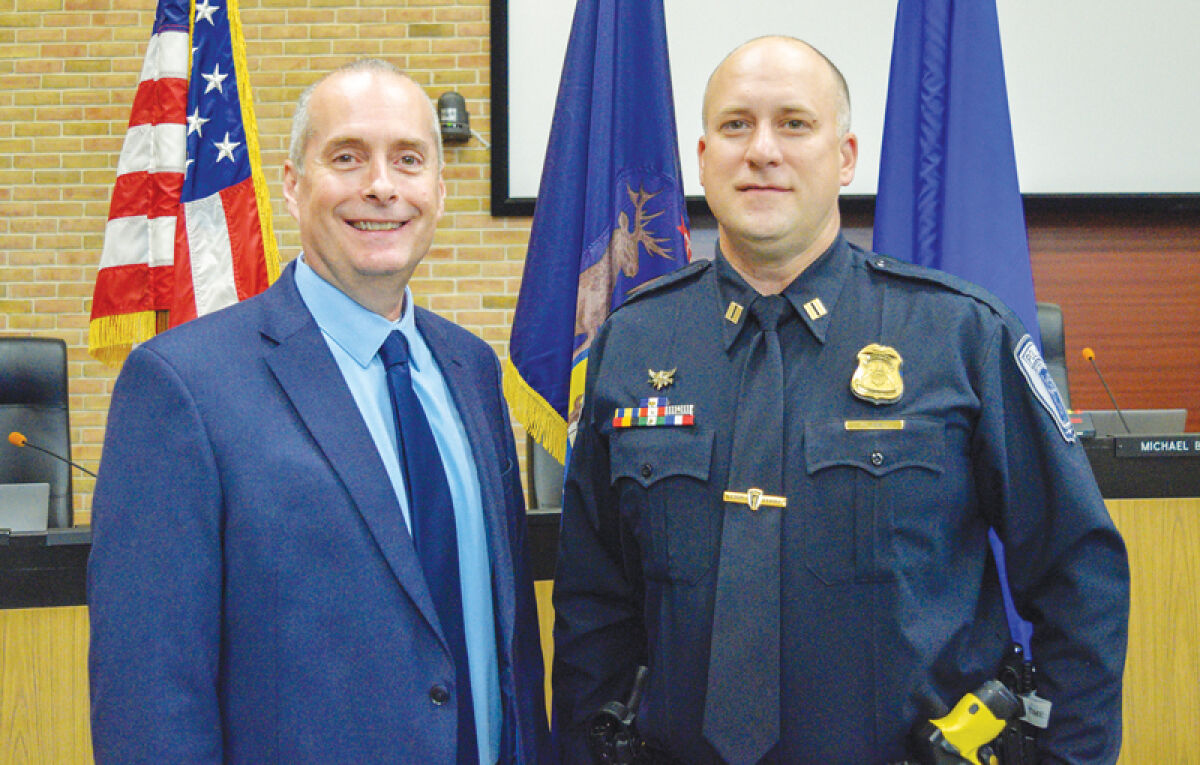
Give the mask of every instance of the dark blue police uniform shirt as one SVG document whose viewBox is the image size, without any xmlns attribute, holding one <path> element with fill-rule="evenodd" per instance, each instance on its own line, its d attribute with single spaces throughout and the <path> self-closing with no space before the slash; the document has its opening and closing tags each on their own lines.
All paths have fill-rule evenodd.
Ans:
<svg viewBox="0 0 1200 765">
<path fill-rule="evenodd" d="M 1124 546 L 1107 513 L 1082 448 L 1032 388 L 1015 353 L 1025 333 L 1017 318 L 987 292 L 952 277 L 862 251 L 841 238 L 784 291 L 796 312 L 779 330 L 785 365 L 785 508 L 781 544 L 781 740 L 767 762 L 880 763 L 903 759 L 911 726 L 995 676 L 1010 640 L 986 532 L 993 525 L 1006 545 L 1009 578 L 1019 610 L 1034 626 L 1032 650 L 1040 671 L 1040 695 L 1054 703 L 1050 725 L 1042 738 L 1046 761 L 1114 762 L 1120 745 L 1121 691 L 1128 614 L 1128 569 Z M 696 262 L 649 285 L 610 317 L 591 346 L 585 403 L 567 477 L 555 592 L 554 724 L 564 761 L 588 761 L 580 723 L 604 702 L 625 699 L 639 663 L 651 670 L 637 725 L 648 741 L 687 764 L 720 761 L 701 734 L 723 508 L 728 473 L 739 378 L 753 335 L 747 310 L 736 323 L 725 318 L 731 300 L 748 307 L 756 293 L 719 254 L 715 262 Z M 850 383 L 861 349 L 875 342 L 899 353 L 904 394 L 891 404 L 874 404 L 854 396 Z M 654 395 L 694 408 L 694 426 L 614 428 L 613 413 Z M 899 430 L 848 430 L 846 420 L 904 420 Z M 673 383 L 659 391 L 650 384 L 650 370 L 674 370 Z"/>
</svg>

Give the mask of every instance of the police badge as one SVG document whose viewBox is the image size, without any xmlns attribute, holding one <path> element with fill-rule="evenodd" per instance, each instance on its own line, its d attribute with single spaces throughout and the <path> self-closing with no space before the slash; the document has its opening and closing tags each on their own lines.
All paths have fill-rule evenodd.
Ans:
<svg viewBox="0 0 1200 765">
<path fill-rule="evenodd" d="M 852 377 L 850 387 L 856 397 L 877 405 L 891 404 L 899 400 L 903 393 L 903 381 L 899 371 L 903 361 L 900 355 L 894 348 L 873 343 L 861 349 L 857 355 L 859 364 Z"/>
</svg>

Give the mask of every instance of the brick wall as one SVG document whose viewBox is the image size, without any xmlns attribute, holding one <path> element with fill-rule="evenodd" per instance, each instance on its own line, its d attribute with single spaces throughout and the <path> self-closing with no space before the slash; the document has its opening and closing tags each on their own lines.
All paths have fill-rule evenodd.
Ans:
<svg viewBox="0 0 1200 765">
<path fill-rule="evenodd" d="M 93 471 L 98 467 L 108 404 L 116 372 L 91 359 L 86 350 L 92 291 L 117 161 L 153 20 L 154 0 L 0 0 L 0 333 L 60 337 L 68 343 L 73 456 Z M 445 90 L 457 90 L 467 99 L 472 128 L 490 140 L 489 1 L 480 0 L 241 0 L 240 6 L 264 168 L 271 192 L 275 231 L 284 261 L 294 258 L 299 248 L 297 227 L 284 208 L 280 186 L 292 105 L 303 88 L 325 71 L 364 55 L 386 58 L 411 74 L 434 99 Z M 499 219 L 489 216 L 489 152 L 474 138 L 466 145 L 446 148 L 447 209 L 432 250 L 413 280 L 417 301 L 464 325 L 504 355 L 528 237 L 529 219 Z M 76 513 L 82 523 L 90 517 L 92 480 L 76 472 Z"/>
</svg>

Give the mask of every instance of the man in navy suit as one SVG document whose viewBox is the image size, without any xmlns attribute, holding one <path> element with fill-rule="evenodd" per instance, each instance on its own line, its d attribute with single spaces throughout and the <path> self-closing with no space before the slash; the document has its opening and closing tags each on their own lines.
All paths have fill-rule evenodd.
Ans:
<svg viewBox="0 0 1200 765">
<path fill-rule="evenodd" d="M 543 674 L 516 456 L 494 354 L 481 339 L 413 304 L 407 281 L 430 246 L 445 196 L 436 112 L 418 85 L 383 61 L 362 61 L 331 73 L 303 94 L 298 105 L 283 183 L 289 211 L 299 223 L 303 253 L 264 294 L 170 331 L 132 351 L 115 386 L 93 512 L 93 546 L 89 569 L 92 729 L 97 763 L 536 762 L 545 740 Z M 452 610 L 440 595 L 446 588 L 419 553 L 422 503 L 404 449 L 414 443 L 400 415 L 379 350 L 399 334 L 407 352 L 411 388 L 432 432 L 432 465 L 443 467 L 457 567 Z"/>
</svg>

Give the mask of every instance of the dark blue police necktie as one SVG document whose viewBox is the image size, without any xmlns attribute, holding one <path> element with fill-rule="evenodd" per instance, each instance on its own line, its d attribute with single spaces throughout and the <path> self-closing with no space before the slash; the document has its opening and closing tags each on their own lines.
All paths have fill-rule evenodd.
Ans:
<svg viewBox="0 0 1200 765">
<path fill-rule="evenodd" d="M 778 741 L 780 729 L 780 532 L 785 493 L 783 481 L 783 363 L 776 325 L 791 305 L 781 296 L 758 296 L 748 309 L 762 331 L 752 340 L 739 390 L 720 551 L 703 730 L 705 737 L 730 765 L 751 765 L 762 759 Z"/>
<path fill-rule="evenodd" d="M 465 639 L 455 516 L 448 480 L 429 421 L 412 385 L 407 341 L 401 331 L 391 331 L 378 352 L 384 364 L 397 428 L 397 444 L 403 472 L 414 544 L 429 587 L 443 632 L 450 647 L 455 667 L 455 683 L 458 690 L 458 763 L 478 764 L 477 743 Z"/>
</svg>

